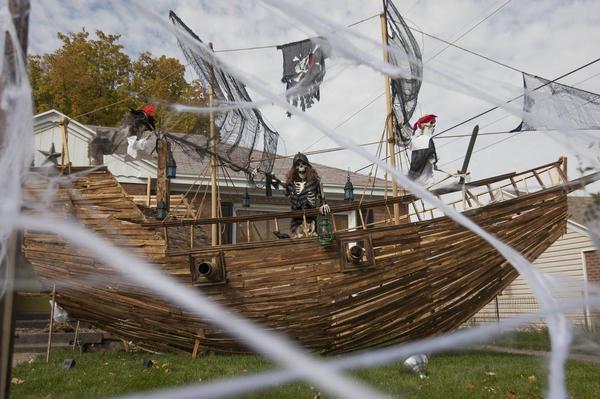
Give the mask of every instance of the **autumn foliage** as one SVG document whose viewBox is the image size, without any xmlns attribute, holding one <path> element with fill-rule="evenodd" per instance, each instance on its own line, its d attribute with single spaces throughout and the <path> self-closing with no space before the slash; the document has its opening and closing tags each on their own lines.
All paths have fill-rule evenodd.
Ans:
<svg viewBox="0 0 600 399">
<path fill-rule="evenodd" d="M 120 35 L 105 34 L 101 31 L 96 31 L 96 38 L 91 38 L 89 32 L 84 31 L 75 33 L 57 33 L 63 45 L 54 52 L 41 55 L 32 55 L 28 57 L 30 78 L 36 112 L 42 112 L 54 108 L 83 123 L 108 126 L 118 125 L 129 108 L 138 108 L 147 103 L 158 104 L 157 118 L 159 127 L 172 131 L 189 132 L 193 126 L 199 125 L 203 131 L 207 124 L 207 118 L 189 114 L 174 113 L 166 104 L 177 103 L 202 105 L 207 102 L 206 92 L 199 81 L 188 82 L 185 78 L 185 67 L 177 59 L 164 56 L 155 57 L 147 52 L 142 53 L 133 61 L 119 43 Z"/>
</svg>

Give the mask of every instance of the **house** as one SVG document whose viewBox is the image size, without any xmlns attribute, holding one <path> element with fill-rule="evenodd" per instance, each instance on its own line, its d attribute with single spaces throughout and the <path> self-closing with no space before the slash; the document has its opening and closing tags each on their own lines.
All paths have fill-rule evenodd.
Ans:
<svg viewBox="0 0 600 399">
<path fill-rule="evenodd" d="M 65 129 L 61 121 L 68 117 L 54 109 L 34 116 L 34 137 L 35 149 L 34 166 L 48 165 L 48 155 L 54 147 L 55 157 L 60 162 L 57 154 L 62 151 L 63 135 L 67 137 L 69 159 L 74 166 L 106 165 L 136 203 L 150 211 L 156 206 L 155 192 L 157 169 L 156 152 L 144 151 L 139 159 L 133 159 L 126 154 L 126 141 L 118 142 L 114 140 L 116 128 L 84 125 L 71 118 Z M 209 160 L 186 153 L 180 146 L 172 145 L 173 155 L 177 163 L 177 177 L 171 180 L 171 211 L 183 217 L 208 217 L 210 213 L 206 192 L 210 193 L 210 177 Z M 266 197 L 264 189 L 252 187 L 243 172 L 229 171 L 219 171 L 217 180 L 218 194 L 221 204 L 221 216 L 241 216 L 266 212 L 279 212 L 289 210 L 289 202 L 281 190 L 273 190 L 273 197 Z M 344 187 L 349 176 L 354 186 L 356 197 L 360 199 L 364 193 L 364 199 L 383 198 L 385 181 L 328 166 L 313 163 L 321 178 L 326 200 L 330 205 L 343 201 Z M 258 222 L 253 228 L 250 239 L 259 238 L 277 239 L 271 234 L 276 229 L 267 222 Z M 336 226 L 340 229 L 356 226 L 359 218 L 353 211 L 334 215 Z M 290 157 L 276 157 L 273 174 L 283 181 L 293 162 Z M 223 243 L 236 243 L 246 230 L 239 227 L 225 230 L 221 238 Z M 387 217 L 365 212 L 366 223 Z M 186 140 L 202 142 L 206 137 L 186 135 Z M 278 227 L 285 233 L 290 221 L 281 220 Z M 250 197 L 250 207 L 243 207 L 246 191 Z"/>
<path fill-rule="evenodd" d="M 600 254 L 592 242 L 586 223 L 585 212 L 592 204 L 592 197 L 574 197 L 568 196 L 568 218 L 565 233 L 532 263 L 541 271 L 546 272 L 563 288 L 554 293 L 563 304 L 569 301 L 577 301 L 587 297 L 588 292 L 583 282 L 600 284 Z M 539 307 L 534 295 L 522 277 L 519 277 L 468 322 L 472 324 L 477 324 L 502 320 L 538 311 Z M 575 324 L 588 329 L 600 330 L 600 312 L 589 307 L 581 305 L 569 310 L 566 315 Z"/>
</svg>

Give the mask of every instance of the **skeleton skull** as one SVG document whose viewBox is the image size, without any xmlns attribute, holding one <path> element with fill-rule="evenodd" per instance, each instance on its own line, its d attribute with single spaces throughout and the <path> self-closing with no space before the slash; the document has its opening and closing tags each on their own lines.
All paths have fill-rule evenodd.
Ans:
<svg viewBox="0 0 600 399">
<path fill-rule="evenodd" d="M 434 120 L 428 123 L 423 123 L 422 126 L 422 130 L 423 134 L 428 134 L 432 135 L 434 132 L 436 124 L 436 121 Z"/>
<path fill-rule="evenodd" d="M 303 180 L 307 179 L 306 178 L 306 174 L 308 165 L 302 161 L 300 160 L 296 162 L 295 167 L 299 177 Z"/>
</svg>

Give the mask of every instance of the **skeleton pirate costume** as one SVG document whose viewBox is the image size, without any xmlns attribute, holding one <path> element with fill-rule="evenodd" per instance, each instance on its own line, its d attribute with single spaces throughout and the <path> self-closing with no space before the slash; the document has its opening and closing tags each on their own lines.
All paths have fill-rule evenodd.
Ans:
<svg viewBox="0 0 600 399">
<path fill-rule="evenodd" d="M 327 214 L 330 210 L 324 199 L 321 191 L 320 180 L 316 171 L 310 164 L 306 155 L 299 152 L 295 156 L 293 160 L 293 165 L 288 173 L 285 188 L 284 186 L 285 195 L 289 197 L 292 210 L 314 209 L 319 207 L 322 214 Z M 297 237 L 302 237 L 304 228 L 303 223 L 304 221 L 302 217 L 296 217 L 291 219 L 291 232 Z M 315 235 L 316 225 L 316 217 L 306 217 L 306 221 L 308 226 L 308 235 Z"/>
<path fill-rule="evenodd" d="M 127 132 L 127 142 L 128 140 L 127 154 L 133 158 L 137 159 L 139 151 L 144 149 L 148 139 L 143 137 L 144 132 L 149 131 L 153 131 L 156 129 L 154 117 L 153 117 L 157 107 L 153 105 L 145 105 L 142 109 L 136 110 L 131 109 L 123 121 L 124 128 Z"/>
<path fill-rule="evenodd" d="M 416 180 L 424 184 L 428 184 L 433 178 L 433 170 L 438 160 L 433 139 L 433 134 L 435 127 L 436 119 L 435 115 L 430 114 L 422 117 L 415 123 L 414 128 L 415 133 L 411 140 L 411 158 L 409 176 L 412 180 Z"/>
</svg>

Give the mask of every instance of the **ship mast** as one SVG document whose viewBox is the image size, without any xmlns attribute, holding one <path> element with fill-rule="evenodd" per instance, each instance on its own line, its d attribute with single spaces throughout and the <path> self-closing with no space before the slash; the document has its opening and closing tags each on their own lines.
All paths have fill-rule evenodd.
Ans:
<svg viewBox="0 0 600 399">
<path fill-rule="evenodd" d="M 387 138 L 389 150 L 389 156 L 388 161 L 392 169 L 396 169 L 395 140 L 393 128 L 393 115 L 391 94 L 390 85 L 390 80 L 389 76 L 385 75 L 386 112 L 386 124 Z M 383 46 L 383 59 L 387 64 L 389 60 L 389 54 L 387 49 L 388 43 L 387 21 L 386 10 L 386 0 L 383 0 L 383 11 L 380 15 L 382 40 Z M 400 209 L 398 204 L 393 204 L 394 218 L 394 223 L 399 224 Z M 398 185 L 396 179 L 392 175 L 392 193 L 393 197 L 397 197 L 398 193 Z"/>
<path fill-rule="evenodd" d="M 216 154 L 217 148 L 217 141 L 215 125 L 215 118 L 214 111 L 212 111 L 214 99 L 214 69 L 211 62 L 210 67 L 209 98 L 209 106 L 211 110 L 209 116 L 210 120 L 209 125 L 209 140 L 211 151 L 210 157 L 211 175 L 211 218 L 217 218 L 218 216 L 217 209 L 218 211 L 217 182 L 217 158 Z M 218 225 L 214 223 L 211 226 L 211 245 L 214 246 L 218 245 Z M 210 49 L 213 50 L 213 45 L 211 41 L 209 44 Z"/>
</svg>

